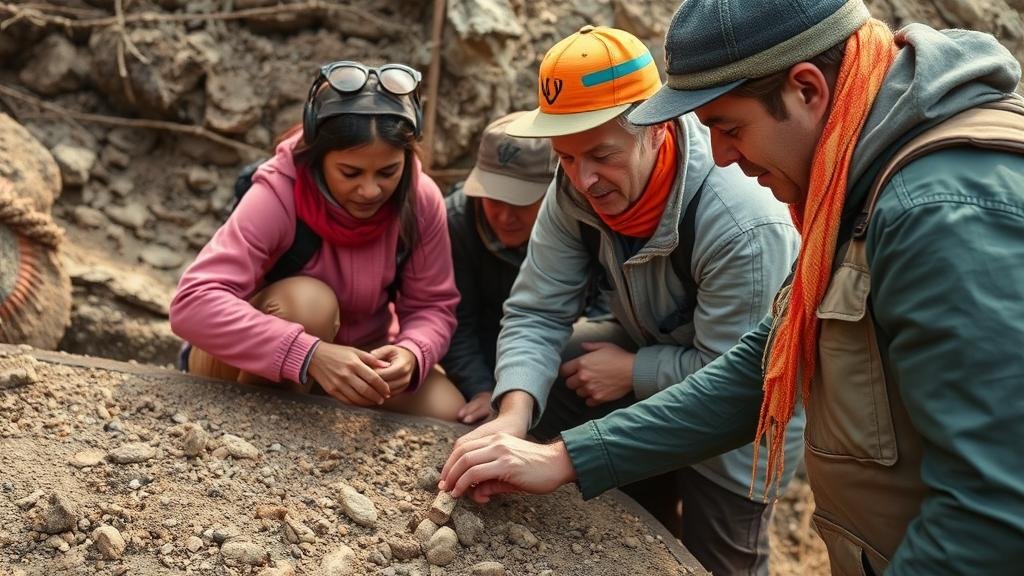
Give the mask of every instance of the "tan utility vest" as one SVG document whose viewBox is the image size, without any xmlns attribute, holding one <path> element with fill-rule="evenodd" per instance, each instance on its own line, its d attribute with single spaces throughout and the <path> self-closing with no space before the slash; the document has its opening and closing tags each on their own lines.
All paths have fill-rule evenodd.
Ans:
<svg viewBox="0 0 1024 576">
<path fill-rule="evenodd" d="M 820 322 L 818 370 L 806 403 L 805 462 L 816 505 L 814 522 L 827 547 L 833 576 L 860 576 L 882 573 L 901 542 L 910 522 L 917 516 L 927 491 L 920 478 L 922 438 L 910 421 L 897 386 L 889 383 L 877 342 L 875 326 L 869 308 L 871 278 L 865 250 L 866 233 L 878 196 L 894 173 L 913 160 L 944 147 L 969 146 L 1024 153 L 1024 101 L 1015 97 L 960 113 L 916 137 L 898 151 L 876 178 L 855 227 L 853 239 L 839 253 L 844 255 L 816 312 Z M 775 317 L 788 306 L 788 285 L 776 296 Z"/>
</svg>

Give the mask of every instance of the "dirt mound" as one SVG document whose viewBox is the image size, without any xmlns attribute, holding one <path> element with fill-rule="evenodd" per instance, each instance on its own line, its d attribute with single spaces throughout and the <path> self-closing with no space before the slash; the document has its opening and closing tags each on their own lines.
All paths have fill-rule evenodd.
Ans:
<svg viewBox="0 0 1024 576">
<path fill-rule="evenodd" d="M 0 346 L 0 434 L 4 447 L 0 459 L 4 472 L 0 498 L 0 573 L 20 575 L 113 573 L 156 574 L 170 569 L 199 574 L 321 574 L 502 574 L 488 562 L 500 564 L 509 575 L 696 574 L 695 564 L 653 519 L 615 494 L 586 502 L 569 486 L 544 497 L 509 497 L 485 507 L 460 502 L 446 528 L 410 520 L 429 510 L 436 494 L 437 469 L 462 428 L 433 421 L 348 408 L 328 400 L 272 394 L 161 370 L 40 352 L 43 362 L 16 348 Z"/>
</svg>

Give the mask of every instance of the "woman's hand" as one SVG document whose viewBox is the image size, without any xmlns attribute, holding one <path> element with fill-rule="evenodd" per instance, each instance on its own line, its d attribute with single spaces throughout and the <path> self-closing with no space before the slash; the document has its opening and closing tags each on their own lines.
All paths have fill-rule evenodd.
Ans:
<svg viewBox="0 0 1024 576">
<path fill-rule="evenodd" d="M 354 348 L 320 341 L 308 365 L 308 374 L 317 381 L 329 395 L 347 404 L 367 407 L 380 406 L 391 394 L 388 384 L 376 370 L 383 369 L 388 365 L 370 353 Z"/>
<path fill-rule="evenodd" d="M 458 420 L 466 424 L 471 424 L 485 418 L 490 415 L 491 407 L 490 407 L 492 392 L 480 392 L 473 396 L 473 398 L 458 411 L 457 416 Z"/>
<path fill-rule="evenodd" d="M 414 353 L 406 348 L 393 345 L 387 345 L 374 349 L 369 353 L 384 365 L 376 369 L 377 374 L 386 382 L 392 396 L 404 391 L 410 384 L 418 362 Z"/>
</svg>

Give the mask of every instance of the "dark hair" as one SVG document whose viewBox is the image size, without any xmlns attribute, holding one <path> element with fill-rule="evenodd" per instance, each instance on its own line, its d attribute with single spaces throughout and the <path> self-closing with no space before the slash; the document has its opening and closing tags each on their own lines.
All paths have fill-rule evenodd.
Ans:
<svg viewBox="0 0 1024 576">
<path fill-rule="evenodd" d="M 409 250 L 418 240 L 415 207 L 415 191 L 412 187 L 413 161 L 418 154 L 417 139 L 413 125 L 407 119 L 393 115 L 341 114 L 327 119 L 317 126 L 315 141 L 307 142 L 302 138 L 293 149 L 293 157 L 296 164 L 306 164 L 313 172 L 315 181 L 323 184 L 322 167 L 323 158 L 331 151 L 348 149 L 371 143 L 379 139 L 405 152 L 404 168 L 395 192 L 390 201 L 395 202 L 399 210 L 400 226 L 400 239 Z"/>
<path fill-rule="evenodd" d="M 790 68 L 780 72 L 759 78 L 749 80 L 731 91 L 734 96 L 753 98 L 761 102 L 772 117 L 780 121 L 788 119 L 788 113 L 781 96 L 781 90 L 787 79 Z M 834 46 L 806 61 L 821 69 L 830 85 L 833 86 L 845 53 L 845 39 Z"/>
</svg>

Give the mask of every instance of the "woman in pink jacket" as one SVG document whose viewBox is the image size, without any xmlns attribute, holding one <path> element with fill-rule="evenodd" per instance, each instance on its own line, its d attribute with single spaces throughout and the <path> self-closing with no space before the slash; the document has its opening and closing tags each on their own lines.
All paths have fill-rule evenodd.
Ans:
<svg viewBox="0 0 1024 576">
<path fill-rule="evenodd" d="M 372 69 L 356 62 L 342 61 L 323 66 L 311 87 L 301 124 L 277 146 L 276 155 L 257 169 L 250 190 L 181 278 L 170 312 L 172 331 L 193 345 L 187 359 L 188 372 L 254 384 L 279 384 L 294 390 L 309 391 L 314 384 L 344 403 L 454 420 L 464 402 L 458 390 L 433 366 L 445 353 L 455 325 L 455 308 L 459 297 L 454 282 L 444 203 L 437 185 L 423 172 L 415 151 L 421 123 L 417 71 L 395 63 Z M 304 227 L 320 239 L 320 248 L 304 263 L 291 257 L 297 229 Z"/>
</svg>

